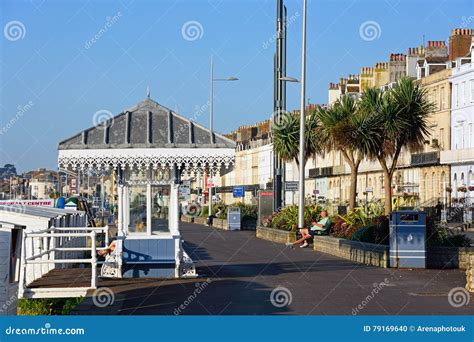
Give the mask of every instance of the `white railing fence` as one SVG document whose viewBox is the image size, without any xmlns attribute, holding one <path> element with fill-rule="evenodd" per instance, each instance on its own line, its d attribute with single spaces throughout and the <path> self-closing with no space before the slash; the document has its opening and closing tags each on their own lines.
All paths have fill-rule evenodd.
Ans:
<svg viewBox="0 0 474 342">
<path fill-rule="evenodd" d="M 24 232 L 22 239 L 21 268 L 19 283 L 19 297 L 32 297 L 36 298 L 47 297 L 62 297 L 77 296 L 73 293 L 85 293 L 89 289 L 95 289 L 97 286 L 97 265 L 102 264 L 97 258 L 97 251 L 108 248 L 109 242 L 109 231 L 108 226 L 104 227 L 53 227 L 45 230 L 32 232 Z M 31 288 L 29 285 L 42 277 L 52 270 L 58 268 L 84 267 L 90 263 L 91 271 L 91 281 L 89 287 L 76 287 L 72 286 L 75 279 L 71 279 L 71 283 L 67 287 L 57 288 Z M 87 252 L 90 252 L 90 257 L 86 256 Z"/>
</svg>

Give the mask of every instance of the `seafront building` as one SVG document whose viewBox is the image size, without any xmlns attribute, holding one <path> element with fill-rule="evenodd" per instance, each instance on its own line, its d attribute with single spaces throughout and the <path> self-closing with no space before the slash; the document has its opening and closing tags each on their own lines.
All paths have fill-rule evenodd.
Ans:
<svg viewBox="0 0 474 342">
<path fill-rule="evenodd" d="M 441 163 L 451 166 L 451 179 L 453 198 L 460 202 L 464 197 L 474 197 L 474 131 L 473 127 L 474 123 L 474 43 L 472 40 L 472 30 L 463 30 L 453 30 L 453 36 L 458 39 L 452 43 L 456 43 L 457 53 L 453 54 L 453 60 L 452 73 L 450 80 L 452 85 L 453 93 L 451 101 L 452 112 L 451 113 L 451 149 L 441 153 Z M 465 47 L 469 43 L 469 50 L 466 54 Z"/>
<path fill-rule="evenodd" d="M 426 46 L 410 47 L 406 53 L 391 53 L 387 62 L 378 62 L 372 67 L 362 66 L 359 74 L 341 78 L 338 83 L 330 83 L 328 91 L 328 106 L 333 105 L 343 94 L 359 98 L 362 92 L 369 87 L 390 88 L 399 80 L 406 76 L 417 80 L 434 104 L 434 109 L 430 119 L 431 132 L 422 151 L 411 153 L 407 151 L 402 152 L 391 186 L 393 190 L 393 203 L 395 207 L 419 204 L 433 206 L 439 202 L 451 205 L 451 199 L 459 196 L 457 189 L 466 187 L 467 191 L 474 190 L 473 166 L 474 162 L 474 70 L 472 66 L 472 29 L 453 29 L 447 45 L 445 41 L 427 41 Z M 221 199 L 229 203 L 243 200 L 232 198 L 232 187 L 242 185 L 246 186 L 245 203 L 255 199 L 257 189 L 271 189 L 273 152 L 271 142 L 271 130 L 268 122 L 242 127 L 227 136 L 237 142 L 237 148 L 235 170 L 221 178 L 217 193 L 221 193 Z M 317 156 L 308 160 L 306 167 L 306 196 L 336 204 L 349 202 L 350 170 L 339 152 L 331 152 L 323 156 Z M 376 162 L 365 160 L 360 164 L 357 191 L 359 201 L 383 199 L 385 183 L 380 165 Z M 295 163 L 286 163 L 286 181 L 296 180 L 298 170 Z M 297 193 L 286 192 L 286 203 L 293 203 Z"/>
<path fill-rule="evenodd" d="M 268 189 L 272 187 L 273 169 L 273 148 L 271 142 L 271 124 L 270 120 L 266 120 L 253 125 L 241 126 L 237 130 L 225 135 L 236 142 L 235 166 L 233 171 L 221 177 L 219 185 L 216 190 L 219 198 L 227 203 L 231 203 L 235 201 L 243 201 L 247 203 L 255 203 L 258 190 Z M 245 198 L 233 199 L 232 188 L 237 185 L 243 185 L 245 189 Z"/>
</svg>

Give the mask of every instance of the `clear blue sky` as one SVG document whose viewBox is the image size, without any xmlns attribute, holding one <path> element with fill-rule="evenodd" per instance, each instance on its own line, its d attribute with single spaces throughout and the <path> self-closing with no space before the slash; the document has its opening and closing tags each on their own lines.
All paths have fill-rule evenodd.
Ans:
<svg viewBox="0 0 474 342">
<path fill-rule="evenodd" d="M 214 53 L 216 77 L 238 76 L 239 82 L 216 83 L 215 127 L 218 132 L 228 132 L 244 124 L 249 124 L 271 117 L 273 102 L 273 65 L 275 18 L 275 0 L 172 0 L 123 0 L 115 1 L 41 0 L 21 1 L 1 0 L 0 5 L 0 22 L 3 34 L 0 39 L 0 164 L 13 163 L 22 171 L 43 167 L 56 168 L 57 143 L 83 129 L 91 126 L 95 112 L 106 109 L 115 114 L 134 105 L 146 97 L 146 87 L 150 85 L 152 98 L 188 117 L 208 126 L 209 70 L 210 55 Z M 312 103 L 326 103 L 328 83 L 350 73 L 358 73 L 360 67 L 386 60 L 389 53 L 406 52 L 407 48 L 419 45 L 425 35 L 425 40 L 447 40 L 452 28 L 474 26 L 474 2 L 470 0 L 392 0 L 338 1 L 308 0 L 308 34 L 307 95 Z M 300 61 L 302 0 L 287 0 L 288 16 L 292 21 L 288 28 L 288 74 L 300 79 Z M 363 40 L 360 34 L 360 26 L 367 21 L 375 21 L 380 28 L 375 40 Z M 297 108 L 299 85 L 288 84 L 288 109 Z M 192 26 L 185 40 L 182 30 L 186 22 L 197 22 L 198 37 L 193 36 Z M 99 37 L 96 42 L 90 42 L 95 35 Z"/>
</svg>

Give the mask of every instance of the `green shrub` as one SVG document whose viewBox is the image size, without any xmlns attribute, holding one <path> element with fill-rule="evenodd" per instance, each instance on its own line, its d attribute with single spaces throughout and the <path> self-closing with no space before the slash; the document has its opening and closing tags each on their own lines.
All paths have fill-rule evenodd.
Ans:
<svg viewBox="0 0 474 342">
<path fill-rule="evenodd" d="M 346 224 L 344 220 L 338 216 L 337 216 L 334 222 L 336 222 L 335 223 L 331 230 L 330 235 L 331 235 L 338 238 L 346 238 L 347 228 Z"/>
<path fill-rule="evenodd" d="M 202 207 L 201 210 L 200 216 L 203 217 L 208 217 L 209 215 L 209 209 L 208 205 L 206 205 Z"/>
<path fill-rule="evenodd" d="M 362 238 L 368 240 L 364 242 L 387 243 L 388 227 L 388 222 L 385 216 L 383 216 L 384 208 L 381 202 L 375 201 L 370 203 L 365 207 L 358 207 L 344 215 L 339 215 L 335 225 L 331 231 L 331 235 L 336 237 L 348 239 L 353 239 L 353 235 L 356 234 L 354 239 Z M 373 228 L 357 233 L 360 230 L 370 226 L 374 226 Z"/>
<path fill-rule="evenodd" d="M 228 207 L 225 203 L 221 202 L 220 202 L 213 205 L 213 212 L 216 216 L 217 218 L 222 219 L 226 219 L 227 217 L 227 209 Z"/>
<path fill-rule="evenodd" d="M 471 239 L 464 234 L 456 234 L 451 231 L 447 226 L 437 223 L 431 218 L 427 218 L 427 228 L 426 232 L 427 236 L 427 246 L 434 247 L 469 247 L 472 242 Z"/>
<path fill-rule="evenodd" d="M 230 205 L 234 207 L 239 207 L 241 211 L 241 215 L 242 221 L 249 220 L 256 220 L 258 216 L 258 209 L 256 205 L 247 204 L 240 202 Z"/>
<path fill-rule="evenodd" d="M 360 228 L 353 233 L 350 238 L 352 240 L 370 243 L 380 244 L 385 245 L 389 245 L 389 219 L 385 216 L 381 216 L 375 220 L 373 224 Z"/>
<path fill-rule="evenodd" d="M 217 218 L 222 219 L 226 219 L 227 217 L 227 208 L 228 206 L 224 203 L 222 202 L 218 202 L 220 203 L 214 203 L 212 207 L 212 215 L 214 215 L 219 211 Z M 209 215 L 209 205 L 204 205 L 201 209 L 200 217 L 208 217 Z"/>
<path fill-rule="evenodd" d="M 375 225 L 368 225 L 370 226 L 363 227 L 359 229 L 354 233 L 353 234 L 352 233 L 351 240 L 364 242 L 373 243 L 374 241 L 374 232 L 377 226 Z"/>
<path fill-rule="evenodd" d="M 289 206 L 281 209 L 279 212 L 274 214 L 271 224 L 273 228 L 290 231 L 295 230 L 297 225 L 298 207 L 293 205 L 294 206 Z"/>
<path fill-rule="evenodd" d="M 69 315 L 72 310 L 78 305 L 83 302 L 84 298 L 82 297 L 77 298 L 70 298 L 38 299 L 18 299 L 18 315 L 32 316 L 45 315 Z"/>
<path fill-rule="evenodd" d="M 271 218 L 271 225 L 273 228 L 290 231 L 294 231 L 297 229 L 298 221 L 298 206 L 294 205 L 290 205 L 281 209 L 280 211 L 274 214 Z M 318 221 L 323 208 L 317 204 L 306 204 L 304 214 L 305 227 L 309 227 L 313 221 Z"/>
<path fill-rule="evenodd" d="M 380 216 L 379 219 L 376 230 L 374 232 L 374 243 L 386 245 L 389 245 L 389 240 L 390 222 L 388 217 L 386 216 Z"/>
</svg>

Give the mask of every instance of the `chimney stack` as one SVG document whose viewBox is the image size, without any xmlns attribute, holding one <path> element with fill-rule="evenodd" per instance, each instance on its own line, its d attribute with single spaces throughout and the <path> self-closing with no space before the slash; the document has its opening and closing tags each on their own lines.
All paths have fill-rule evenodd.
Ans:
<svg viewBox="0 0 474 342">
<path fill-rule="evenodd" d="M 445 42 L 443 41 L 428 41 L 427 44 L 425 52 L 425 57 L 447 57 L 448 55 L 448 49 Z"/>
<path fill-rule="evenodd" d="M 449 60 L 454 61 L 458 58 L 466 56 L 469 52 L 472 38 L 472 29 L 463 29 L 457 28 L 452 30 L 451 36 L 449 38 Z"/>
</svg>

